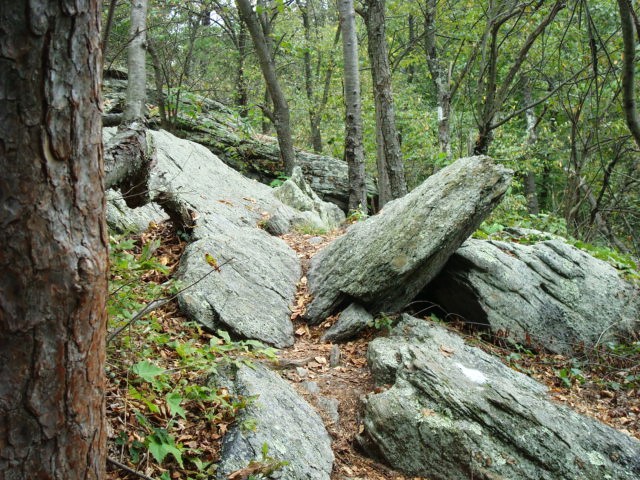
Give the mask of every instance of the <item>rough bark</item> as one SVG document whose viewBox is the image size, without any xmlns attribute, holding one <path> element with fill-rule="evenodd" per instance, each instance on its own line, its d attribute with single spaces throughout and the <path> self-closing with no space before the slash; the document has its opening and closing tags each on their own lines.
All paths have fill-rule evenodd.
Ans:
<svg viewBox="0 0 640 480">
<path fill-rule="evenodd" d="M 36 0 L 3 3 L 0 15 L 0 177 L 0 341 L 0 479 L 104 479 L 106 430 L 104 424 L 104 353 L 107 247 L 105 228 L 100 108 L 101 49 L 99 1 L 59 2 Z"/>
<path fill-rule="evenodd" d="M 374 96 L 376 112 L 377 127 L 380 132 L 379 138 L 382 142 L 382 148 L 377 151 L 383 154 L 383 159 L 378 162 L 378 172 L 380 177 L 380 167 L 385 169 L 388 177 L 391 197 L 387 198 L 379 197 L 379 203 L 381 207 L 390 200 L 404 196 L 407 192 L 403 163 L 395 120 L 395 109 L 393 99 L 391 83 L 391 74 L 388 56 L 388 48 L 385 35 L 385 0 L 367 0 L 363 16 L 366 26 L 368 42 L 368 52 L 371 64 L 371 71 L 374 89 Z"/>
<path fill-rule="evenodd" d="M 165 129 L 169 128 L 169 124 L 167 116 L 167 112 L 164 93 L 163 69 L 155 46 L 150 40 L 147 44 L 147 50 L 151 58 L 154 71 L 154 81 L 156 89 L 156 100 L 158 107 L 160 118 L 160 126 Z"/>
<path fill-rule="evenodd" d="M 358 48 L 355 24 L 355 12 L 352 0 L 338 0 L 338 6 L 343 42 L 344 70 L 344 98 L 346 110 L 345 126 L 346 130 L 345 139 L 344 155 L 349 168 L 349 210 L 355 210 L 360 209 L 366 213 L 367 207 L 366 189 L 364 169 L 364 150 L 362 138 L 362 126 L 360 84 L 358 58 Z"/>
<path fill-rule="evenodd" d="M 130 41 L 128 49 L 128 83 L 126 107 L 123 120 L 126 124 L 135 121 L 144 121 L 144 115 L 146 95 L 146 30 L 147 0 L 135 0 L 131 2 L 130 29 Z"/>
<path fill-rule="evenodd" d="M 271 49 L 256 15 L 249 0 L 235 0 L 242 21 L 246 24 L 252 39 L 269 95 L 274 105 L 273 119 L 276 130 L 285 172 L 290 175 L 296 163 L 291 132 L 289 107 L 277 77 L 275 64 Z"/>
</svg>

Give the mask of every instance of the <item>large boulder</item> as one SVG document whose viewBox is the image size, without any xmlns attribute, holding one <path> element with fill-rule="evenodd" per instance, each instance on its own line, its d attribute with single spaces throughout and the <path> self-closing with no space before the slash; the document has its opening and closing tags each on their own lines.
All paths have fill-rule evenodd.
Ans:
<svg viewBox="0 0 640 480">
<path fill-rule="evenodd" d="M 640 479 L 640 442 L 595 420 L 578 414 L 565 406 L 553 402 L 547 396 L 545 387 L 528 377 L 507 367 L 497 359 L 474 347 L 466 345 L 460 337 L 435 324 L 405 316 L 388 338 L 377 338 L 369 345 L 368 358 L 376 383 L 393 385 L 384 392 L 367 396 L 364 415 L 364 433 L 359 440 L 366 449 L 407 474 L 442 480 L 474 479 L 567 480 Z"/>
<path fill-rule="evenodd" d="M 280 347 L 291 345 L 294 339 L 289 307 L 295 295 L 295 285 L 301 274 L 299 262 L 295 253 L 281 240 L 256 227 L 272 210 L 284 211 L 293 218 L 300 213 L 284 205 L 275 197 L 271 188 L 246 178 L 223 163 L 204 147 L 189 141 L 181 140 L 166 132 L 150 132 L 148 134 L 156 154 L 157 164 L 152 170 L 149 186 L 154 198 L 161 197 L 165 204 L 168 199 L 190 213 L 192 221 L 190 228 L 193 241 L 186 250 L 179 270 L 179 278 L 187 285 L 193 285 L 181 293 L 178 298 L 181 308 L 191 317 L 209 327 L 227 329 L 242 337 L 256 339 Z M 220 271 L 214 271 L 207 253 L 217 262 Z"/>
<path fill-rule="evenodd" d="M 277 462 L 289 462 L 267 477 L 285 480 L 329 480 L 334 458 L 331 446 L 331 440 L 318 414 L 293 389 L 288 383 L 275 373 L 261 365 L 257 364 L 252 366 L 242 365 L 233 376 L 228 374 L 214 382 L 219 386 L 226 386 L 232 395 L 239 400 L 248 401 L 248 406 L 241 411 L 232 427 L 224 438 L 221 454 L 221 460 L 218 465 L 216 478 L 220 480 L 227 479 L 230 473 L 243 469 L 252 461 L 267 463 L 263 457 L 263 449 L 265 445 L 269 456 Z M 250 421 L 252 428 L 247 428 Z"/>
<path fill-rule="evenodd" d="M 345 234 L 313 257 L 308 275 L 309 291 L 314 296 L 306 312 L 307 321 L 317 323 L 341 308 L 356 300 L 374 314 L 382 311 L 391 312 L 401 310 L 436 275 L 449 257 L 478 226 L 499 201 L 510 183 L 512 172 L 494 163 L 488 157 L 478 156 L 461 159 L 427 179 L 424 183 L 403 198 L 388 203 L 379 214 L 351 227 Z"/>
<path fill-rule="evenodd" d="M 583 347 L 592 347 L 598 342 L 605 342 L 618 336 L 628 338 L 640 328 L 640 290 L 622 279 L 614 267 L 560 240 L 551 240 L 529 245 L 498 241 L 469 240 L 453 255 L 439 276 L 427 286 L 423 296 L 444 308 L 449 313 L 454 313 L 474 324 L 488 327 L 492 332 L 515 342 L 542 347 L 554 353 L 570 354 Z"/>
</svg>

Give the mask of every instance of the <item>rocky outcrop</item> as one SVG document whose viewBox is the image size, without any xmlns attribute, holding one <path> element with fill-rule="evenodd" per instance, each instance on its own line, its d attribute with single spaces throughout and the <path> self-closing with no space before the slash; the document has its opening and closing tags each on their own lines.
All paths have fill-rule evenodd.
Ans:
<svg viewBox="0 0 640 480">
<path fill-rule="evenodd" d="M 220 461 L 218 465 L 216 478 L 220 480 L 227 479 L 229 474 L 246 467 L 252 461 L 267 463 L 263 458 L 263 448 L 266 444 L 269 457 L 278 462 L 289 462 L 267 477 L 285 480 L 329 480 L 334 458 L 331 448 L 331 440 L 318 414 L 294 391 L 292 387 L 277 374 L 258 364 L 253 366 L 241 365 L 235 374 L 216 379 L 216 386 L 226 386 L 234 397 L 248 401 L 248 406 L 241 411 L 232 427 L 224 438 Z M 249 429 L 247 422 L 252 423 Z"/>
<path fill-rule="evenodd" d="M 497 241 L 469 240 L 453 255 L 440 275 L 425 290 L 422 296 L 439 305 L 448 312 L 460 315 L 464 320 L 489 328 L 494 334 L 531 347 L 542 347 L 554 353 L 571 354 L 577 350 L 620 337 L 628 338 L 640 328 L 640 290 L 621 278 L 612 266 L 560 240 L 551 240 L 529 245 Z"/>
<path fill-rule="evenodd" d="M 317 226 L 332 229 L 338 227 L 345 219 L 345 213 L 333 203 L 322 201 L 305 180 L 300 167 L 295 167 L 290 178 L 274 190 L 274 195 L 283 203 L 301 212 L 312 212 L 317 214 L 321 221 Z"/>
<path fill-rule="evenodd" d="M 182 96 L 181 104 L 173 131 L 177 135 L 205 146 L 225 163 L 246 176 L 268 185 L 280 176 L 284 170 L 276 139 L 255 133 L 241 118 L 219 102 L 195 95 Z M 296 158 L 309 185 L 323 200 L 334 203 L 346 212 L 348 201 L 348 168 L 346 162 L 329 156 L 313 154 L 302 150 L 296 150 Z M 124 102 L 126 90 L 126 80 L 111 77 L 105 79 L 103 89 L 105 116 L 116 116 L 124 110 Z M 367 189 L 369 196 L 375 196 L 377 191 L 373 179 L 367 179 Z M 149 120 L 150 124 L 159 127 L 159 119 L 155 113 Z M 156 97 L 155 89 L 149 89 L 148 95 L 151 100 Z"/>
<path fill-rule="evenodd" d="M 512 172 L 495 164 L 487 157 L 471 157 L 461 159 L 427 179 L 423 184 L 404 197 L 389 203 L 379 214 L 351 227 L 345 234 L 313 257 L 308 275 L 309 290 L 313 297 L 306 314 L 307 321 L 316 323 L 356 300 L 371 313 L 398 311 L 416 296 L 428 282 L 434 278 L 450 256 L 475 229 L 499 201 L 509 185 Z"/>
<path fill-rule="evenodd" d="M 406 316 L 388 338 L 376 338 L 369 346 L 368 359 L 377 383 L 393 385 L 383 393 L 368 395 L 365 407 L 364 432 L 360 439 L 363 446 L 395 468 L 408 474 L 440 480 L 458 480 L 464 478 L 491 480 L 498 479 L 565 480 L 640 479 L 640 442 L 597 421 L 548 400 L 545 387 L 526 376 L 509 368 L 493 357 L 476 348 L 464 344 L 461 338 L 434 324 Z"/>
</svg>

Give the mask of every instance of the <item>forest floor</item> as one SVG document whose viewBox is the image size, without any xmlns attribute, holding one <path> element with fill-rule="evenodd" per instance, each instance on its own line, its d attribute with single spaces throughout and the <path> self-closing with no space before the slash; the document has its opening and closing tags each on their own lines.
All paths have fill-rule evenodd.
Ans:
<svg viewBox="0 0 640 480">
<path fill-rule="evenodd" d="M 279 351 L 277 364 L 282 374 L 315 408 L 318 396 L 337 399 L 339 406 L 337 423 L 321 408 L 317 408 L 332 438 L 335 461 L 332 480 L 420 480 L 420 477 L 404 476 L 367 457 L 359 450 L 356 438 L 363 428 L 360 413 L 361 398 L 377 390 L 367 367 L 366 355 L 367 345 L 372 338 L 386 334 L 386 330 L 370 328 L 359 339 L 338 345 L 340 354 L 338 366 L 330 366 L 337 348 L 319 339 L 335 320 L 332 316 L 318 326 L 309 326 L 300 319 L 310 298 L 305 275 L 299 282 L 295 303 L 291 308 L 296 338 L 295 346 Z M 640 351 L 628 349 L 584 353 L 579 359 L 522 350 L 515 351 L 497 342 L 490 342 L 465 329 L 461 322 L 446 325 L 458 331 L 469 342 L 499 357 L 508 365 L 533 377 L 548 386 L 551 398 L 640 439 Z M 169 479 L 200 478 L 195 471 L 180 466 L 168 456 L 164 463 L 159 463 L 141 446 L 145 444 L 139 418 L 134 418 L 135 407 L 144 408 L 145 400 L 131 397 L 130 368 L 142 352 L 165 362 L 166 371 L 175 370 L 176 354 L 169 341 L 145 345 L 145 335 L 139 335 L 134 343 L 135 347 L 117 348 L 108 354 L 120 356 L 117 360 L 107 362 L 120 368 L 111 367 L 107 401 L 110 458 L 108 479 L 158 478 Z M 215 424 L 202 419 L 202 405 L 185 404 L 186 416 L 178 422 L 177 440 L 193 447 L 210 465 L 217 461 L 222 437 L 233 419 L 231 415 L 221 414 Z M 174 270 L 184 245 L 167 226 L 160 226 L 139 238 L 133 253 L 139 252 L 143 243 L 153 239 L 160 239 L 161 245 L 154 254 Z M 298 254 L 305 273 L 314 254 L 343 232 L 337 231 L 326 235 L 288 234 L 282 237 Z M 154 323 L 163 335 L 194 338 L 178 310 L 176 302 L 172 301 L 154 312 Z M 154 419 L 160 424 L 167 423 L 170 416 L 161 399 L 152 400 L 159 407 Z M 200 330 L 195 343 L 205 345 L 214 336 Z M 314 381 L 320 391 L 311 395 L 305 386 Z M 148 280 L 161 282 L 167 279 L 161 276 Z M 139 451 L 131 450 L 134 445 L 140 446 Z"/>
</svg>

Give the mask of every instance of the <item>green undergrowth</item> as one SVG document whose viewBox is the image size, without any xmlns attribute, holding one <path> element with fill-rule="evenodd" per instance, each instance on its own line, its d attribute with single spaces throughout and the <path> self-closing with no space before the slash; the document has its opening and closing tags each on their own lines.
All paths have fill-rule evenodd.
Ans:
<svg viewBox="0 0 640 480">
<path fill-rule="evenodd" d="M 177 263 L 175 253 L 163 247 L 159 238 L 150 239 L 127 236 L 112 236 L 110 244 L 110 275 L 108 308 L 109 326 L 107 357 L 107 414 L 110 425 L 109 452 L 112 459 L 133 469 L 163 480 L 177 478 L 193 480 L 211 478 L 218 458 L 220 440 L 239 412 L 251 402 L 252 398 L 237 398 L 223 388 L 212 387 L 208 380 L 219 368 L 240 363 L 248 363 L 257 358 L 275 358 L 275 350 L 255 341 L 233 341 L 225 331 L 219 331 L 214 335 L 180 317 L 175 302 L 170 302 L 138 319 L 139 312 L 151 303 L 163 298 L 172 298 L 179 289 L 188 288 L 171 279 L 168 263 Z"/>
</svg>

